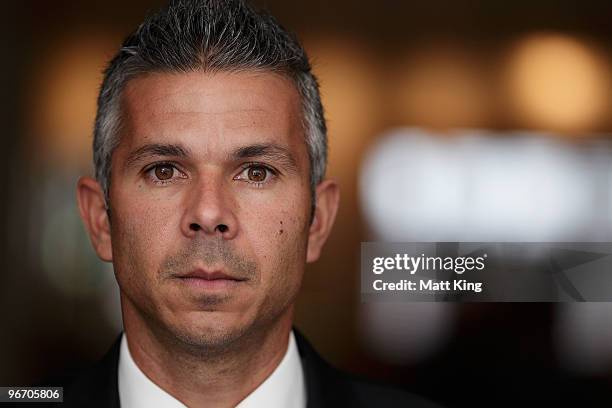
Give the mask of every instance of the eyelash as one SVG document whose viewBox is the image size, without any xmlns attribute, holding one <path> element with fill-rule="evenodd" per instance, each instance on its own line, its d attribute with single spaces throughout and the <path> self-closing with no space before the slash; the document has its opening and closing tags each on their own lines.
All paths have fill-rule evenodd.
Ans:
<svg viewBox="0 0 612 408">
<path fill-rule="evenodd" d="M 180 170 L 175 163 L 169 162 L 160 162 L 152 165 L 145 169 L 144 173 L 150 181 L 156 184 L 160 185 L 164 185 L 169 184 L 174 182 L 175 176 L 168 180 L 160 180 L 155 177 L 150 173 L 156 169 L 160 167 L 168 167 L 172 168 L 176 172 L 180 173 L 181 177 L 179 178 L 185 178 L 185 173 Z"/>
<path fill-rule="evenodd" d="M 270 182 L 274 178 L 278 176 L 279 172 L 275 169 L 265 164 L 254 162 L 250 162 L 242 165 L 240 171 L 239 176 L 247 170 L 254 167 L 260 167 L 264 169 L 269 173 L 266 177 L 266 181 L 257 182 L 246 179 L 241 179 L 233 178 L 236 180 L 244 181 L 257 188 L 261 188 L 265 184 Z M 181 178 L 185 178 L 185 173 L 180 170 L 175 163 L 169 162 L 159 162 L 147 167 L 144 171 L 145 176 L 152 182 L 158 185 L 166 185 L 174 182 L 175 176 L 167 180 L 160 180 L 151 174 L 151 172 L 160 167 L 165 167 L 163 166 L 171 167 L 175 171 L 181 174 Z"/>
<path fill-rule="evenodd" d="M 279 172 L 275 169 L 269 166 L 262 163 L 252 162 L 242 164 L 241 168 L 240 175 L 247 170 L 254 167 L 259 167 L 265 169 L 269 173 L 266 177 L 266 181 L 257 182 L 248 180 L 248 178 L 243 180 L 238 178 L 238 180 L 246 182 L 253 186 L 257 188 L 261 188 L 265 184 L 270 182 L 279 175 Z"/>
</svg>

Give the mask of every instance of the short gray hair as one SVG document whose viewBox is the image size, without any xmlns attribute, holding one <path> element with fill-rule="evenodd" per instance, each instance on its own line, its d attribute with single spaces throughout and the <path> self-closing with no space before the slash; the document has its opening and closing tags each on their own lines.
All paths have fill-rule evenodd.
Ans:
<svg viewBox="0 0 612 408">
<path fill-rule="evenodd" d="M 223 71 L 236 72 L 250 70 L 275 72 L 290 78 L 296 86 L 301 98 L 303 114 L 302 118 L 310 165 L 310 182 L 314 206 L 314 189 L 324 178 L 327 159 L 327 130 L 317 80 L 311 70 L 311 66 L 305 51 L 295 36 L 287 31 L 269 14 L 255 10 L 243 0 L 174 0 L 158 12 L 147 17 L 137 30 L 127 38 L 104 72 L 104 78 L 98 98 L 98 105 L 94 131 L 93 152 L 96 178 L 103 188 L 107 208 L 111 209 L 109 198 L 112 153 L 118 145 L 121 126 L 121 94 L 129 80 L 146 73 L 155 72 L 190 72 L 194 71 L 215 72 Z"/>
</svg>

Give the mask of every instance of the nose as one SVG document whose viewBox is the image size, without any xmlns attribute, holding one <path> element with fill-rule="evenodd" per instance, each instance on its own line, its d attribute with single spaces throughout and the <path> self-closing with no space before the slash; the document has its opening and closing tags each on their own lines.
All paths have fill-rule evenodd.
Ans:
<svg viewBox="0 0 612 408">
<path fill-rule="evenodd" d="M 224 239 L 233 239 L 236 235 L 238 231 L 238 222 L 234 212 L 235 205 L 231 192 L 231 186 L 227 185 L 220 176 L 209 176 L 194 183 L 187 198 L 187 203 L 181 224 L 181 229 L 186 236 L 192 238 L 199 234 L 203 234 L 209 236 L 219 236 Z"/>
</svg>

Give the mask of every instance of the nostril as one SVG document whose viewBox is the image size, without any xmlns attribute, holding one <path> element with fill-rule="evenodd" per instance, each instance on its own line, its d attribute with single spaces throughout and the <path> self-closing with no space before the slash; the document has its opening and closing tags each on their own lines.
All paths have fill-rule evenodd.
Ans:
<svg viewBox="0 0 612 408">
<path fill-rule="evenodd" d="M 194 231 L 198 231 L 202 228 L 197 224 L 195 223 L 191 223 L 190 225 L 190 229 Z"/>
<path fill-rule="evenodd" d="M 228 227 L 227 226 L 223 224 L 219 224 L 216 228 L 217 229 L 222 233 L 226 232 L 228 229 Z"/>
</svg>

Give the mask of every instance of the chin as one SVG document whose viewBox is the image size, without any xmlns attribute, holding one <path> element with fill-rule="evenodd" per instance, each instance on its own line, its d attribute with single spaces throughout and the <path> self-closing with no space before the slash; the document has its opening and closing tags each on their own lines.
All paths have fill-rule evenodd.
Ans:
<svg viewBox="0 0 612 408">
<path fill-rule="evenodd" d="M 222 349 L 231 345 L 242 338 L 246 334 L 250 331 L 252 325 L 247 323 L 237 321 L 237 316 L 233 313 L 215 311 L 211 312 L 192 312 L 187 320 L 182 323 L 179 327 L 175 326 L 170 328 L 170 331 L 177 340 L 189 347 L 202 351 Z"/>
</svg>

